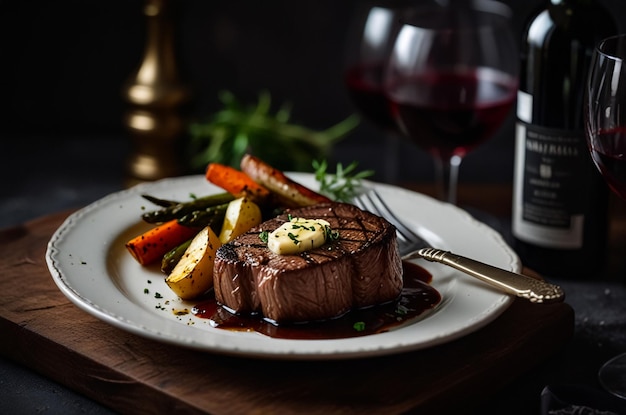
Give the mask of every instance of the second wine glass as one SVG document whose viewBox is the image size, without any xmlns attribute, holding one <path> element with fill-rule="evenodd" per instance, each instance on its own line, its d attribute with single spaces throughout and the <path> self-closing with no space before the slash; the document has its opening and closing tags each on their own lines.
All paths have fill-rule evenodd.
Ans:
<svg viewBox="0 0 626 415">
<path fill-rule="evenodd" d="M 591 64 L 585 97 L 585 125 L 587 142 L 592 160 L 610 187 L 622 200 L 626 201 L 626 35 L 620 35 L 603 40 L 595 49 Z M 606 390 L 626 400 L 626 352 L 608 361 L 599 371 L 599 380 Z"/>
<path fill-rule="evenodd" d="M 471 150 L 494 135 L 509 113 L 516 98 L 518 58 L 517 47 L 511 30 L 510 9 L 502 3 L 487 0 L 462 2 L 446 7 L 426 7 L 412 12 L 411 17 L 400 29 L 385 73 L 385 91 L 394 117 L 404 135 L 433 156 L 436 164 L 440 198 L 451 203 L 456 203 L 458 169 L 464 156 Z"/>
</svg>

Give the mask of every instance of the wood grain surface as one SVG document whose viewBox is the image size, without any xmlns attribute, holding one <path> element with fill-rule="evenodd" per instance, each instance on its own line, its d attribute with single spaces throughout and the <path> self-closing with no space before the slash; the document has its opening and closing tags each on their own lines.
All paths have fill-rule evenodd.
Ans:
<svg viewBox="0 0 626 415">
<path fill-rule="evenodd" d="M 410 412 L 433 413 L 448 412 L 482 402 L 509 382 L 536 366 L 561 349 L 573 334 L 574 318 L 572 309 L 568 304 L 534 305 L 518 299 L 500 318 L 479 331 L 455 341 L 425 350 L 382 357 L 334 361 L 277 361 L 236 357 L 199 352 L 157 342 L 128 333 L 96 319 L 77 308 L 58 290 L 47 269 L 44 257 L 47 241 L 69 212 L 61 212 L 0 232 L 0 248 L 3 254 L 0 259 L 0 353 L 117 411 L 149 414 L 164 413 L 259 414 L 273 413 L 288 414 L 389 414 Z"/>
</svg>

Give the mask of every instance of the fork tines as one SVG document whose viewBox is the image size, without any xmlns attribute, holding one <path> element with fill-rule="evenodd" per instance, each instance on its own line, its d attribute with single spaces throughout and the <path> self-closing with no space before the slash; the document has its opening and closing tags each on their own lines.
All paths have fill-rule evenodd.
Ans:
<svg viewBox="0 0 626 415">
<path fill-rule="evenodd" d="M 375 189 L 369 189 L 354 198 L 353 203 L 358 207 L 380 216 L 389 221 L 396 228 L 400 253 L 402 255 L 420 248 L 428 246 L 424 240 L 398 217 Z"/>
</svg>

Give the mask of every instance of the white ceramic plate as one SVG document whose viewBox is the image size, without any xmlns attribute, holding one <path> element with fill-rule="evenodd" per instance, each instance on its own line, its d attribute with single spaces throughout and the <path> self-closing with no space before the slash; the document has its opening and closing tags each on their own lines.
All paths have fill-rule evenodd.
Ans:
<svg viewBox="0 0 626 415">
<path fill-rule="evenodd" d="M 210 352 L 278 359 L 327 359 L 350 358 L 389 354 L 425 348 L 453 340 L 481 328 L 499 316 L 512 302 L 512 298 L 448 267 L 423 261 L 422 265 L 434 275 L 432 285 L 442 294 L 442 302 L 427 315 L 390 332 L 360 337 L 335 340 L 296 340 L 271 338 L 254 332 L 237 332 L 210 327 L 208 321 L 189 314 L 177 316 L 176 310 L 190 309 L 195 303 L 181 301 L 166 286 L 163 275 L 155 268 L 142 268 L 126 250 L 123 243 L 149 228 L 140 219 L 141 212 L 156 209 L 141 197 L 142 193 L 164 198 L 188 200 L 191 194 L 199 196 L 222 191 L 199 176 L 187 176 L 141 185 L 108 196 L 74 213 L 56 231 L 49 242 L 46 257 L 49 269 L 57 286 L 78 307 L 104 321 L 127 331 L 159 341 Z M 497 232 L 474 219 L 464 211 L 420 194 L 389 185 L 367 183 L 376 188 L 395 211 L 434 246 L 517 272 L 521 269 L 519 259 Z M 298 181 L 313 188 L 317 185 L 310 174 L 290 174 Z"/>
</svg>

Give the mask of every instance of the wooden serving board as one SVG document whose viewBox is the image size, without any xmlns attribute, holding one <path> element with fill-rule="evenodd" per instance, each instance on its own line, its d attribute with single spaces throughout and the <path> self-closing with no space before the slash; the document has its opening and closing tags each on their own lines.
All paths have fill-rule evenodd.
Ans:
<svg viewBox="0 0 626 415">
<path fill-rule="evenodd" d="M 139 337 L 109 325 L 78 309 L 58 290 L 47 269 L 44 256 L 48 239 L 69 213 L 65 212 L 33 220 L 23 226 L 0 231 L 0 333 L 0 353 L 117 411 L 148 414 L 159 413 L 263 414 L 267 413 L 348 414 L 393 414 L 415 410 L 425 414 L 447 412 L 459 407 L 467 409 L 471 404 L 487 399 L 489 395 L 559 351 L 572 335 L 574 324 L 573 310 L 568 304 L 534 305 L 518 299 L 495 321 L 479 331 L 453 342 L 425 350 L 382 357 L 334 361 L 274 361 L 225 356 L 189 350 Z"/>
</svg>

